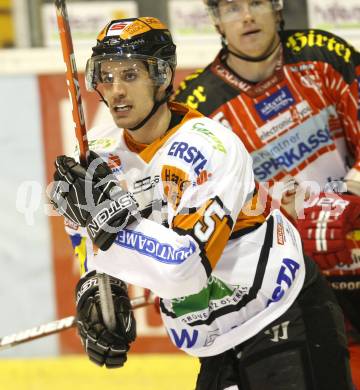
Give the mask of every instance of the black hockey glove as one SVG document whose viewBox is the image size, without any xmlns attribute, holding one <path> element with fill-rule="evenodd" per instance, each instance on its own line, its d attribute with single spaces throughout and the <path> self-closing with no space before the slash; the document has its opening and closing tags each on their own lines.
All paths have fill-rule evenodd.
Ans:
<svg viewBox="0 0 360 390">
<path fill-rule="evenodd" d="M 96 246 L 103 250 L 109 249 L 118 232 L 139 217 L 138 204 L 131 194 L 123 190 L 119 185 L 117 180 L 106 163 L 95 152 L 90 152 L 87 170 L 72 158 L 65 156 L 59 156 L 55 161 L 56 170 L 54 176 L 55 183 L 50 195 L 51 201 L 57 211 L 79 225 L 87 228 L 90 237 Z"/>
<path fill-rule="evenodd" d="M 116 278 L 110 277 L 110 285 L 112 293 L 114 305 L 116 321 L 116 327 L 114 331 L 107 330 L 102 317 L 98 284 L 98 278 L 94 271 L 89 274 L 78 281 L 76 289 L 77 328 L 86 352 L 90 360 L 101 366 L 105 365 L 108 368 L 113 368 L 122 367 L 127 359 L 127 353 L 130 347 L 130 343 L 134 341 L 136 337 L 136 324 L 127 292 L 127 288 L 124 282 Z"/>
</svg>

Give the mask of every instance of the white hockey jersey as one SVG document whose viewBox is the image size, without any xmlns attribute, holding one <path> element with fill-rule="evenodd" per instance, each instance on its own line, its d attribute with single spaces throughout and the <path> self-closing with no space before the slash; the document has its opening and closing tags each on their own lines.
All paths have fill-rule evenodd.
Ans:
<svg viewBox="0 0 360 390">
<path fill-rule="evenodd" d="M 135 144 L 124 130 L 115 126 L 95 128 L 89 132 L 90 147 L 107 162 L 123 186 L 133 193 L 141 208 L 153 203 L 153 212 L 148 218 L 132 224 L 119 232 L 113 245 L 106 251 L 95 254 L 85 229 L 68 224 L 67 229 L 85 272 L 95 269 L 136 285 L 150 289 L 161 298 L 161 315 L 170 337 L 179 348 L 194 356 L 209 356 L 218 354 L 250 338 L 285 312 L 295 300 L 303 286 L 305 269 L 300 238 L 296 230 L 277 209 L 265 220 L 263 216 L 244 211 L 244 207 L 256 201 L 251 159 L 238 137 L 220 124 L 178 103 L 170 103 L 170 109 L 183 117 L 181 123 L 166 132 L 164 136 L 147 146 Z"/>
</svg>

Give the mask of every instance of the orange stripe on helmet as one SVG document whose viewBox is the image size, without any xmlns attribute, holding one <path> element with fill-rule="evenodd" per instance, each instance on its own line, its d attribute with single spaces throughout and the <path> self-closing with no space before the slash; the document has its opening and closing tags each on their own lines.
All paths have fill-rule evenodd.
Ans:
<svg viewBox="0 0 360 390">
<path fill-rule="evenodd" d="M 121 31 L 120 35 L 119 35 L 121 39 L 130 39 L 140 34 L 142 34 L 151 30 L 151 27 L 139 20 L 137 20 L 132 23 L 128 25 Z"/>
<path fill-rule="evenodd" d="M 139 20 L 143 21 L 153 29 L 168 29 L 168 27 L 158 19 L 153 17 L 140 17 Z"/>
</svg>

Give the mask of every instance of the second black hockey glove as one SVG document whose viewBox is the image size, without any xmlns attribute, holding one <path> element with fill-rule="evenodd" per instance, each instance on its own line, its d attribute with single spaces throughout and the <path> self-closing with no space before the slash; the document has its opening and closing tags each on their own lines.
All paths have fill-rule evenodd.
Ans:
<svg viewBox="0 0 360 390">
<path fill-rule="evenodd" d="M 95 152 L 90 152 L 87 170 L 72 158 L 65 156 L 59 156 L 55 161 L 56 170 L 54 176 L 55 183 L 50 196 L 51 201 L 57 211 L 79 225 L 87 228 L 90 237 L 96 246 L 103 250 L 109 249 L 118 232 L 139 217 L 138 204 L 131 194 L 123 190 L 119 185 L 117 180 L 106 163 Z"/>
<path fill-rule="evenodd" d="M 111 277 L 109 279 L 114 305 L 116 321 L 116 328 L 112 331 L 108 330 L 103 320 L 100 303 L 100 298 L 97 275 L 93 272 L 79 280 L 76 290 L 77 328 L 86 352 L 90 360 L 101 366 L 105 365 L 108 368 L 113 368 L 122 367 L 127 359 L 127 353 L 130 347 L 130 343 L 134 341 L 136 337 L 136 322 L 132 310 L 125 283 L 118 279 Z"/>
</svg>

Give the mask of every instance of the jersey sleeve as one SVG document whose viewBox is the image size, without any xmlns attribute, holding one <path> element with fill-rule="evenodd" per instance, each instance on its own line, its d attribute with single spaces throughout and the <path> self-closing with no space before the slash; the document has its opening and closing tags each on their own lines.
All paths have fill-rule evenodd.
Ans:
<svg viewBox="0 0 360 390">
<path fill-rule="evenodd" d="M 186 104 L 189 107 L 193 109 L 199 110 L 199 105 L 206 101 L 206 97 L 203 92 L 204 92 L 204 87 L 201 86 L 201 84 L 197 85 L 196 80 L 203 73 L 204 69 L 199 69 L 194 72 L 188 75 L 179 83 L 178 87 L 175 92 L 174 97 L 177 102 Z"/>
<path fill-rule="evenodd" d="M 348 148 L 355 160 L 354 168 L 359 161 L 360 163 L 360 53 L 349 44 L 341 38 L 327 32 L 326 35 L 322 35 L 323 39 L 327 39 L 327 43 L 326 47 L 322 48 L 321 55 L 324 57 L 322 62 L 323 66 L 322 72 L 323 81 L 326 88 L 325 93 L 327 93 L 329 99 L 333 104 L 340 121 L 344 133 Z"/>
<path fill-rule="evenodd" d="M 326 76 L 329 92 L 332 96 L 334 100 L 336 111 L 338 114 L 345 136 L 348 148 L 351 153 L 354 160 L 350 170 L 345 178 L 348 184 L 348 190 L 360 196 L 360 53 L 344 42 L 345 52 L 349 54 L 341 59 L 341 64 L 336 67 L 329 67 Z"/>
<path fill-rule="evenodd" d="M 180 83 L 174 95 L 174 100 L 202 113 L 204 115 L 212 118 L 215 111 L 227 101 L 232 99 L 238 94 L 238 90 L 223 81 L 224 80 L 212 71 L 213 63 L 211 63 L 203 69 L 197 70 L 183 79 Z M 224 125 L 226 126 L 229 124 L 216 119 Z"/>
<path fill-rule="evenodd" d="M 223 251 L 226 246 L 242 208 L 253 196 L 254 184 L 251 160 L 240 140 L 231 132 L 216 122 L 207 118 L 189 121 L 186 129 L 177 133 L 161 151 L 161 184 L 160 189 L 167 204 L 167 227 L 151 220 L 144 219 L 119 232 L 113 245 L 105 252 L 99 251 L 94 260 L 96 268 L 130 283 L 150 289 L 162 298 L 176 298 L 197 293 L 204 288 Z"/>
</svg>

